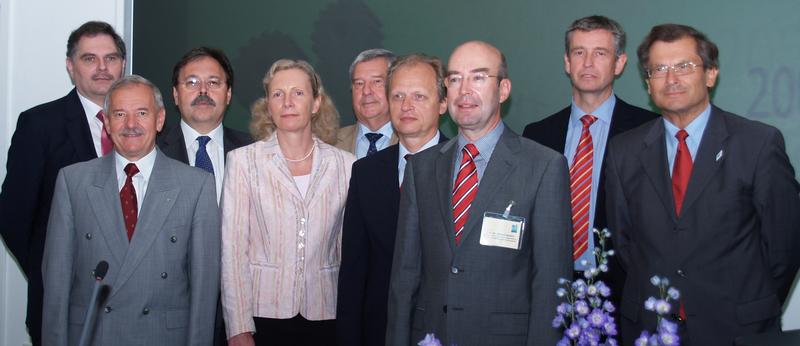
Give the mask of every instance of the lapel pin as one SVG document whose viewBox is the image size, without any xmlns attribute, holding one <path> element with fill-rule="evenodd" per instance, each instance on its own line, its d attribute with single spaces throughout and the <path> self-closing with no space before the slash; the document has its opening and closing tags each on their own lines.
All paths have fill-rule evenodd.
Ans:
<svg viewBox="0 0 800 346">
<path fill-rule="evenodd" d="M 722 148 L 716 155 L 715 161 L 720 161 L 720 160 L 723 156 L 724 151 L 723 150 Z"/>
</svg>

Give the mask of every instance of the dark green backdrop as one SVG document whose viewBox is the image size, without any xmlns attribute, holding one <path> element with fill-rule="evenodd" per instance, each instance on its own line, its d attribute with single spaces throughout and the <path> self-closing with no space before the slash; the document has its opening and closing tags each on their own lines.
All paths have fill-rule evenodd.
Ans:
<svg viewBox="0 0 800 346">
<path fill-rule="evenodd" d="M 787 150 L 795 167 L 800 165 L 800 21 L 800 2 L 795 0 L 753 1 L 710 0 L 702 1 L 582 0 L 550 2 L 515 0 L 434 0 L 372 1 L 350 0 L 324 1 L 286 1 L 136 0 L 134 10 L 133 71 L 154 81 L 165 93 L 170 123 L 178 119 L 171 95 L 171 70 L 178 58 L 191 47 L 205 45 L 221 48 L 230 56 L 236 73 L 233 101 L 226 117 L 226 124 L 244 130 L 249 120 L 249 105 L 262 94 L 261 79 L 272 62 L 283 57 L 306 59 L 318 69 L 341 114 L 343 124 L 353 123 L 347 69 L 356 54 L 365 48 L 384 47 L 399 53 L 422 52 L 441 57 L 445 62 L 451 50 L 461 42 L 473 39 L 486 40 L 498 46 L 507 56 L 513 84 L 511 102 L 507 105 L 504 120 L 519 133 L 528 122 L 543 118 L 570 103 L 570 85 L 563 69 L 563 32 L 575 18 L 593 14 L 606 15 L 619 21 L 628 33 L 628 66 L 615 85 L 615 92 L 629 102 L 645 107 L 651 107 L 638 68 L 634 50 L 652 25 L 673 22 L 691 25 L 705 32 L 720 48 L 721 71 L 713 102 L 724 109 L 777 126 L 786 136 Z M 442 129 L 452 136 L 453 126 L 445 116 Z"/>
</svg>

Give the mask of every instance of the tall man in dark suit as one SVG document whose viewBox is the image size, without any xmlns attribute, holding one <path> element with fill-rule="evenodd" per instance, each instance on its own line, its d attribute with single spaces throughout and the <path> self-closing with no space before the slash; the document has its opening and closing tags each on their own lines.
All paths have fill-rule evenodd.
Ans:
<svg viewBox="0 0 800 346">
<path fill-rule="evenodd" d="M 427 333 L 434 333 L 447 345 L 554 345 L 560 337 L 559 332 L 550 326 L 558 300 L 555 294 L 558 278 L 571 275 L 571 233 L 567 165 L 563 155 L 514 133 L 500 121 L 501 103 L 508 99 L 511 89 L 504 56 L 498 49 L 485 42 L 469 41 L 456 48 L 449 59 L 446 81 L 449 113 L 460 130 L 457 137 L 417 154 L 407 163 L 402 192 L 388 303 L 387 345 L 395 346 L 415 344 Z"/>
<path fill-rule="evenodd" d="M 598 266 L 593 252 L 599 245 L 599 239 L 591 232 L 595 228 L 601 230 L 607 227 L 605 208 L 605 190 L 602 183 L 602 174 L 607 140 L 622 132 L 629 130 L 657 117 L 655 113 L 630 105 L 616 96 L 613 91 L 613 80 L 622 73 L 627 60 L 625 51 L 626 35 L 621 26 L 614 20 L 601 16 L 589 16 L 574 21 L 566 31 L 564 60 L 565 70 L 572 84 L 572 101 L 571 105 L 544 119 L 526 126 L 522 135 L 564 154 L 569 162 L 572 186 L 573 234 L 573 257 L 575 270 L 580 271 Z M 609 271 L 599 277 L 612 288 L 612 300 L 618 306 L 624 275 L 615 256 L 609 259 Z M 584 118 L 594 120 L 588 124 L 583 122 Z M 606 244 L 607 249 L 612 248 L 613 244 Z M 587 157 L 584 152 L 592 152 Z"/>
<path fill-rule="evenodd" d="M 251 137 L 246 133 L 223 126 L 224 114 L 231 100 L 234 80 L 233 69 L 227 57 L 221 50 L 205 47 L 198 47 L 190 50 L 177 62 L 173 69 L 173 96 L 181 117 L 179 124 L 163 131 L 157 138 L 158 146 L 167 156 L 190 165 L 202 168 L 215 175 L 218 202 L 221 195 L 225 156 L 229 151 L 251 143 Z"/>
<path fill-rule="evenodd" d="M 609 145 L 606 174 L 608 220 L 622 263 L 627 273 L 621 308 L 623 337 L 630 342 L 644 329 L 654 329 L 657 316 L 644 310 L 642 303 L 646 297 L 658 293 L 648 280 L 653 275 L 665 276 L 682 294 L 673 308 L 679 327 L 682 345 L 731 345 L 736 337 L 776 328 L 782 305 L 800 261 L 800 201 L 795 174 L 785 151 L 783 137 L 776 128 L 723 111 L 710 103 L 710 91 L 715 86 L 719 72 L 718 49 L 703 33 L 685 25 L 665 24 L 654 27 L 639 46 L 638 55 L 653 103 L 662 110 L 663 117 L 614 138 Z"/>
<path fill-rule="evenodd" d="M 108 23 L 94 21 L 85 23 L 70 34 L 67 44 L 66 67 L 75 88 L 62 98 L 32 108 L 20 114 L 8 153 L 7 174 L 0 193 L 0 232 L 11 253 L 17 260 L 28 281 L 28 295 L 26 324 L 34 345 L 39 345 L 41 336 L 42 292 L 41 266 L 47 223 L 57 172 L 65 166 L 101 156 L 112 149 L 112 144 L 104 128 L 101 110 L 105 95 L 111 84 L 122 76 L 125 67 L 126 47 L 121 38 Z"/>
<path fill-rule="evenodd" d="M 381 345 L 385 340 L 388 289 L 394 248 L 401 188 L 407 157 L 447 140 L 438 130 L 439 118 L 447 109 L 443 64 L 439 59 L 421 54 L 412 54 L 398 58 L 390 67 L 387 79 L 387 95 L 392 124 L 400 142 L 354 163 L 344 220 L 342 242 L 342 263 L 340 268 L 337 307 L 337 343 L 342 346 Z"/>
<path fill-rule="evenodd" d="M 88 344 L 95 345 L 208 345 L 212 342 L 216 299 L 219 292 L 220 268 L 220 213 L 214 197 L 214 177 L 204 171 L 187 166 L 164 155 L 155 146 L 156 133 L 163 127 L 165 115 L 162 97 L 156 86 L 140 76 L 133 75 L 122 78 L 110 87 L 105 104 L 105 124 L 115 145 L 114 152 L 101 158 L 68 166 L 60 171 L 56 183 L 49 223 L 42 270 L 45 285 L 43 343 L 47 345 L 76 345 L 79 339 L 95 280 L 89 273 L 103 259 L 110 265 L 104 282 L 108 292 L 102 296 Z"/>
</svg>

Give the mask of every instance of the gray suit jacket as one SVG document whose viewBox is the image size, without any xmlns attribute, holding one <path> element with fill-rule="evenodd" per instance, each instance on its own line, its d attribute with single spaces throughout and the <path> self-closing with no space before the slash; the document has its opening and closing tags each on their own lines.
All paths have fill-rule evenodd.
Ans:
<svg viewBox="0 0 800 346">
<path fill-rule="evenodd" d="M 220 252 L 220 217 L 215 195 L 214 180 L 210 174 L 171 159 L 158 151 L 132 240 L 128 242 L 123 222 L 117 179 L 114 170 L 114 154 L 63 168 L 58 175 L 49 222 L 43 262 L 44 302 L 43 345 L 75 345 L 78 341 L 94 283 L 92 272 L 98 262 L 104 260 L 110 264 L 93 332 L 92 345 L 206 345 L 211 343 L 219 284 Z"/>
<path fill-rule="evenodd" d="M 413 156 L 407 166 L 403 185 L 388 304 L 387 345 L 404 346 L 415 344 L 427 333 L 434 333 L 447 345 L 554 345 L 561 334 L 550 326 L 558 300 L 555 294 L 559 277 L 570 278 L 572 274 L 571 245 L 571 225 L 567 165 L 564 156 L 539 144 L 519 136 L 506 128 L 495 148 L 479 186 L 459 246 L 455 245 L 451 198 L 454 158 L 458 151 L 456 138 Z M 516 202 L 510 214 L 527 218 L 520 251 L 479 245 L 483 215 L 486 211 L 502 213 L 511 200 Z"/>
</svg>

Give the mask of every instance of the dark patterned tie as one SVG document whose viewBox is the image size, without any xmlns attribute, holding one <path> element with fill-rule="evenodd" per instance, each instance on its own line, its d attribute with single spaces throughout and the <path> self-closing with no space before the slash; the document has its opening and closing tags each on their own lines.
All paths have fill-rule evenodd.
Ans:
<svg viewBox="0 0 800 346">
<path fill-rule="evenodd" d="M 138 168 L 134 163 L 128 163 L 124 169 L 127 177 L 123 186 L 119 193 L 121 202 L 122 209 L 128 240 L 130 241 L 134 232 L 138 216 L 138 206 L 135 188 L 132 183 L 132 177 L 140 172 Z"/>
<path fill-rule="evenodd" d="M 212 139 L 208 136 L 198 136 L 197 140 L 199 144 L 199 147 L 196 153 L 195 162 L 195 166 L 204 170 L 214 175 L 214 170 L 213 165 L 207 151 L 207 143 Z"/>
<path fill-rule="evenodd" d="M 376 144 L 376 143 L 383 135 L 379 133 L 366 133 L 365 135 L 369 142 L 370 143 L 366 156 L 370 156 L 378 151 Z"/>
</svg>

